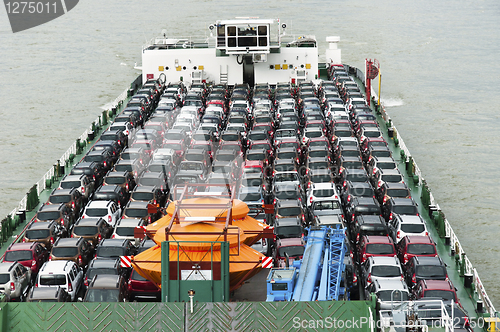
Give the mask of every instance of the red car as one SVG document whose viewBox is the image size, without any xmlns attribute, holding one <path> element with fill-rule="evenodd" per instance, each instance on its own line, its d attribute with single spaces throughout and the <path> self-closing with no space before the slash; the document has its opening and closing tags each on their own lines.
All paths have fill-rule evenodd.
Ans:
<svg viewBox="0 0 500 332">
<path fill-rule="evenodd" d="M 365 235 L 361 239 L 359 243 L 358 250 L 360 263 L 364 263 L 368 257 L 375 256 L 396 256 L 396 252 L 392 238 L 388 236 L 370 236 Z"/>
<path fill-rule="evenodd" d="M 399 258 L 402 263 L 405 264 L 414 256 L 422 256 L 433 257 L 438 256 L 437 250 L 433 240 L 428 236 L 416 236 L 406 236 L 398 243 L 397 248 Z"/>
<path fill-rule="evenodd" d="M 285 252 L 289 258 L 291 264 L 295 259 L 299 260 L 302 259 L 304 252 L 305 248 L 305 244 L 302 238 L 285 238 L 281 239 L 277 239 L 276 246 L 273 256 L 274 266 L 277 267 L 285 267 L 285 258 L 286 260 Z"/>
<path fill-rule="evenodd" d="M 134 270 L 133 270 L 127 285 L 129 296 L 129 300 L 133 301 L 137 298 L 156 298 L 159 302 L 161 295 L 161 290 L 156 284 L 151 281 L 146 279 L 139 274 Z"/>
<path fill-rule="evenodd" d="M 43 264 L 48 260 L 49 254 L 48 250 L 41 244 L 37 242 L 29 242 L 25 243 L 15 243 L 10 246 L 5 253 L 4 257 L 3 262 L 13 262 L 17 261 L 24 266 L 31 269 L 33 278 L 35 277 Z"/>
<path fill-rule="evenodd" d="M 460 303 L 458 297 L 456 293 L 455 288 L 450 280 L 421 280 L 414 289 L 413 294 L 416 299 L 431 297 L 436 298 L 436 297 L 444 299 L 442 301 L 448 301 L 452 300 L 456 303 Z"/>
</svg>

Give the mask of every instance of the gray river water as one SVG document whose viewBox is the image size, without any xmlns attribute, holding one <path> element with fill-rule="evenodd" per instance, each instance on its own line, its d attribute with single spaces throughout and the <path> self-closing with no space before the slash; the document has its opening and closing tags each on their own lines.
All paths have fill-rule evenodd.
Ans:
<svg viewBox="0 0 500 332">
<path fill-rule="evenodd" d="M 344 63 L 363 68 L 365 58 L 376 58 L 381 62 L 382 81 L 382 99 L 447 218 L 452 225 L 473 264 L 477 269 L 496 308 L 500 309 L 500 267 L 498 263 L 500 240 L 500 168 L 499 112 L 500 98 L 500 2 L 496 0 L 465 1 L 461 0 L 422 1 L 396 0 L 362 1 L 260 1 L 242 2 L 190 0 L 175 2 L 144 0 L 101 1 L 84 0 L 68 13 L 46 24 L 21 32 L 13 34 L 5 10 L 0 10 L 0 217 L 5 216 L 15 207 L 26 192 L 56 161 L 88 126 L 128 85 L 139 72 L 132 67 L 141 62 L 141 46 L 165 28 L 169 36 L 197 36 L 208 33 L 207 26 L 218 19 L 229 19 L 239 16 L 282 19 L 297 34 L 315 34 L 319 42 L 320 54 L 324 54 L 326 36 L 338 34 Z"/>
</svg>

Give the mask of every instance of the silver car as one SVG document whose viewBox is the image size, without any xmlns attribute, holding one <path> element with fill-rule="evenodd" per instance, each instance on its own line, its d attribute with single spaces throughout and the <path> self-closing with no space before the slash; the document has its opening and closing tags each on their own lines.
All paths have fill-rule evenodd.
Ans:
<svg viewBox="0 0 500 332">
<path fill-rule="evenodd" d="M 17 262 L 2 262 L 0 265 L 0 292 L 5 294 L 9 301 L 23 301 L 27 294 L 30 286 L 31 280 L 31 269 L 29 269 Z"/>
</svg>

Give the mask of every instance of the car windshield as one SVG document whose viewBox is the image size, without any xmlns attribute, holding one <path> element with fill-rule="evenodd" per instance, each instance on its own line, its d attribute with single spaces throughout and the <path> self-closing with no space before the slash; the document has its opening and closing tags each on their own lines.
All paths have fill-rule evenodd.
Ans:
<svg viewBox="0 0 500 332">
<path fill-rule="evenodd" d="M 87 279 L 90 280 L 96 275 L 117 275 L 117 270 L 113 268 L 89 268 L 87 272 Z"/>
<path fill-rule="evenodd" d="M 244 193 L 240 195 L 239 199 L 243 201 L 258 201 L 262 198 L 261 197 L 260 193 Z"/>
<path fill-rule="evenodd" d="M 289 257 L 299 257 L 303 255 L 304 251 L 304 246 L 285 246 L 287 247 L 283 247 L 279 248 L 279 256 L 281 257 L 285 257 L 285 253 L 288 254 Z"/>
<path fill-rule="evenodd" d="M 90 236 L 94 235 L 98 233 L 98 227 L 96 226 L 77 226 L 79 225 L 75 226 L 73 231 L 75 235 L 82 236 Z"/>
<path fill-rule="evenodd" d="M 380 132 L 378 131 L 366 131 L 363 133 L 365 137 L 378 137 L 382 136 Z"/>
<path fill-rule="evenodd" d="M 332 180 L 331 176 L 324 174 L 326 175 L 314 175 L 310 177 L 310 178 L 313 183 L 327 183 L 332 181 Z"/>
<path fill-rule="evenodd" d="M 125 254 L 124 251 L 125 248 L 121 247 L 115 247 L 99 246 L 97 249 L 96 253 L 96 257 L 100 257 L 111 258 L 116 259 Z"/>
<path fill-rule="evenodd" d="M 298 148 L 298 143 L 296 142 L 290 142 L 288 143 L 282 143 L 280 144 L 280 148 Z"/>
<path fill-rule="evenodd" d="M 391 301 L 391 299 L 395 301 L 407 301 L 408 299 L 408 293 L 405 291 L 401 291 L 395 290 L 393 293 L 393 290 L 382 290 L 384 291 L 379 291 L 377 294 L 378 299 L 381 301 Z M 392 293 L 392 298 L 391 296 Z"/>
<path fill-rule="evenodd" d="M 60 187 L 64 189 L 69 189 L 76 188 L 81 186 L 81 182 L 79 181 L 65 181 L 60 183 Z"/>
<path fill-rule="evenodd" d="M 197 176 L 176 176 L 175 178 L 174 185 L 178 184 L 191 183 L 198 183 L 198 179 Z"/>
<path fill-rule="evenodd" d="M 326 197 L 330 197 L 334 195 L 335 193 L 334 189 L 315 189 L 317 190 L 313 190 L 313 196 L 316 197 L 322 198 Z"/>
<path fill-rule="evenodd" d="M 18 250 L 16 251 L 7 251 L 4 258 L 4 261 L 12 262 L 15 261 L 26 261 L 31 260 L 33 259 L 33 255 L 31 250 Z"/>
<path fill-rule="evenodd" d="M 425 228 L 425 226 L 423 223 L 417 224 L 410 224 L 404 223 L 402 224 L 401 225 L 401 230 L 406 233 L 420 233 L 424 232 Z"/>
<path fill-rule="evenodd" d="M 275 195 L 276 198 L 282 200 L 296 199 L 300 197 L 298 191 L 294 189 L 289 189 L 291 190 L 282 190 L 278 191 Z"/>
<path fill-rule="evenodd" d="M 362 163 L 358 161 L 353 161 L 349 162 L 344 162 L 341 166 L 347 169 L 359 169 L 363 168 L 362 165 Z"/>
<path fill-rule="evenodd" d="M 278 214 L 281 216 L 297 216 L 301 214 L 302 212 L 300 208 L 301 207 L 283 207 L 278 209 Z"/>
<path fill-rule="evenodd" d="M 148 212 L 147 208 L 126 208 L 124 212 L 124 216 L 135 218 L 141 218 L 146 217 L 148 216 Z"/>
<path fill-rule="evenodd" d="M 138 201 L 149 201 L 153 199 L 154 197 L 154 193 L 150 192 L 133 192 L 131 196 L 132 199 Z"/>
<path fill-rule="evenodd" d="M 376 265 L 378 266 L 373 266 L 371 273 L 373 276 L 382 277 L 400 277 L 401 275 L 401 271 L 399 267 L 397 266 L 390 266 Z"/>
<path fill-rule="evenodd" d="M 340 209 L 340 205 L 338 201 L 325 201 L 321 202 L 316 202 L 314 205 L 314 210 L 320 211 L 325 210 L 333 210 Z"/>
<path fill-rule="evenodd" d="M 384 169 L 395 169 L 396 167 L 395 163 L 391 162 L 380 162 L 376 164 L 377 168 Z"/>
<path fill-rule="evenodd" d="M 85 214 L 88 216 L 93 217 L 102 217 L 107 215 L 108 213 L 108 209 L 106 208 L 88 208 L 85 210 Z"/>
<path fill-rule="evenodd" d="M 328 166 L 328 162 L 324 161 L 320 162 L 309 163 L 309 168 L 312 169 L 327 169 L 329 165 Z"/>
<path fill-rule="evenodd" d="M 37 215 L 37 219 L 40 220 L 52 220 L 59 219 L 60 217 L 60 212 L 58 211 L 48 211 L 44 212 L 38 212 Z"/>
<path fill-rule="evenodd" d="M 455 296 L 454 292 L 450 291 L 442 290 L 428 290 L 424 292 L 424 297 L 435 297 L 443 299 L 445 301 L 455 300 Z"/>
<path fill-rule="evenodd" d="M 407 251 L 409 254 L 420 255 L 429 255 L 436 254 L 436 249 L 434 245 L 430 244 L 409 244 L 407 247 Z"/>
<path fill-rule="evenodd" d="M 222 140 L 225 141 L 238 141 L 239 139 L 239 135 L 237 134 L 222 134 L 221 137 Z"/>
<path fill-rule="evenodd" d="M 265 152 L 257 152 L 259 153 L 251 152 L 253 153 L 248 153 L 246 160 L 257 161 L 263 160 L 267 157 L 266 156 Z"/>
<path fill-rule="evenodd" d="M 87 302 L 118 302 L 119 300 L 120 290 L 118 289 L 92 289 L 92 288 L 87 291 L 84 301 Z"/>
<path fill-rule="evenodd" d="M 296 168 L 295 164 L 291 163 L 292 164 L 279 164 L 275 166 L 275 171 L 280 172 L 292 171 L 296 170 Z"/>
<path fill-rule="evenodd" d="M 289 159 L 296 158 L 296 156 L 297 156 L 295 151 L 289 151 L 285 152 L 282 152 L 277 154 L 277 158 L 280 159 Z"/>
<path fill-rule="evenodd" d="M 279 173 L 275 175 L 275 182 L 293 182 L 298 181 L 298 177 L 297 173 Z"/>
<path fill-rule="evenodd" d="M 104 180 L 106 184 L 111 184 L 118 185 L 123 184 L 126 182 L 126 178 L 125 177 L 121 177 L 111 176 L 110 177 L 106 177 L 105 180 Z"/>
<path fill-rule="evenodd" d="M 50 203 L 57 204 L 63 203 L 67 203 L 71 201 L 71 195 L 52 195 L 54 196 L 50 196 L 49 199 Z"/>
<path fill-rule="evenodd" d="M 167 132 L 164 137 L 165 140 L 180 140 L 184 138 L 184 137 L 183 133 L 179 133 Z"/>
<path fill-rule="evenodd" d="M 190 161 L 203 161 L 205 160 L 204 156 L 205 157 L 203 153 L 202 153 L 196 152 L 198 153 L 190 153 L 186 154 L 185 159 L 185 160 Z"/>
<path fill-rule="evenodd" d="M 396 206 L 393 208 L 393 212 L 398 214 L 405 215 L 416 215 L 418 214 L 418 210 L 416 206 Z"/>
<path fill-rule="evenodd" d="M 10 274 L 6 273 L 2 274 L 0 274 L 0 284 L 6 284 L 10 282 Z"/>
<path fill-rule="evenodd" d="M 388 182 L 397 183 L 402 181 L 402 179 L 401 175 L 397 174 L 392 175 L 392 174 L 390 175 L 382 175 L 381 179 L 385 182 Z"/>
<path fill-rule="evenodd" d="M 25 234 L 25 236 L 26 238 L 31 240 L 40 239 L 44 239 L 50 236 L 50 230 L 48 229 L 44 229 L 42 230 L 27 230 Z"/>
<path fill-rule="evenodd" d="M 383 255 L 394 254 L 394 246 L 390 244 L 376 243 L 370 243 L 366 245 L 366 253 L 377 255 Z"/>
<path fill-rule="evenodd" d="M 266 140 L 267 138 L 267 133 L 251 133 L 248 138 L 252 140 Z"/>
<path fill-rule="evenodd" d="M 410 196 L 409 191 L 405 189 L 388 189 L 387 191 L 387 195 L 393 197 L 400 197 L 405 198 Z"/>
<path fill-rule="evenodd" d="M 310 151 L 309 153 L 309 157 L 327 157 L 329 154 L 327 150 L 316 150 L 314 151 Z"/>
<path fill-rule="evenodd" d="M 314 130 L 316 131 L 310 131 L 305 133 L 305 136 L 309 138 L 314 138 L 321 137 L 323 135 L 322 131 L 318 131 Z M 310 115 L 309 119 L 313 119 L 312 115 L 311 117 Z"/>
<path fill-rule="evenodd" d="M 129 237 L 133 237 L 134 235 L 134 231 L 135 227 L 116 227 L 115 233 L 120 236 Z"/>
<path fill-rule="evenodd" d="M 153 160 L 159 160 L 172 161 L 172 156 L 168 154 L 156 154 L 153 156 Z"/>
<path fill-rule="evenodd" d="M 66 275 L 62 274 L 49 274 L 47 275 L 40 275 L 39 280 L 40 285 L 46 286 L 65 285 L 66 283 Z"/>
<path fill-rule="evenodd" d="M 286 226 L 276 227 L 275 230 L 277 237 L 284 238 L 294 238 L 301 237 L 301 236 L 303 232 L 302 227 L 297 225 L 298 226 Z"/>
<path fill-rule="evenodd" d="M 76 247 L 53 247 L 52 250 L 51 254 L 55 257 L 73 257 L 78 255 L 78 248 Z"/>
<path fill-rule="evenodd" d="M 443 278 L 447 276 L 446 268 L 444 266 L 434 265 L 419 265 L 421 266 L 417 266 L 415 270 L 415 274 L 423 278 L 432 278 L 443 277 Z"/>
<path fill-rule="evenodd" d="M 138 181 L 139 184 L 143 186 L 152 186 L 161 185 L 161 180 L 157 178 L 141 177 Z"/>
</svg>

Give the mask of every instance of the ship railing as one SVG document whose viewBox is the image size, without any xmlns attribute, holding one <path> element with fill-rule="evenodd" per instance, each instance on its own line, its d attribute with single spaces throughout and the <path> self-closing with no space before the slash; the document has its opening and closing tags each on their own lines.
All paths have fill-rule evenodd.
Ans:
<svg viewBox="0 0 500 332">
<path fill-rule="evenodd" d="M 216 44 L 216 39 L 215 35 L 213 36 L 206 36 L 204 37 L 200 36 L 196 37 L 188 36 L 180 36 L 175 38 L 161 37 L 163 36 L 152 38 L 147 44 L 143 45 L 143 50 L 156 46 L 174 46 L 181 47 L 185 49 L 200 48 L 202 44 L 204 48 L 215 48 Z M 172 41 L 177 41 L 173 44 Z"/>
<path fill-rule="evenodd" d="M 47 183 L 52 180 L 56 178 L 56 165 L 64 166 L 70 159 L 71 154 L 75 155 L 77 150 L 76 140 L 61 157 L 57 160 L 57 164 L 49 169 L 38 182 L 35 183 L 37 193 L 38 197 L 44 190 L 48 188 Z M 28 195 L 27 193 L 21 200 L 16 208 L 12 210 L 9 214 L 12 218 L 20 211 L 24 211 L 27 209 Z M 85 141 L 88 139 L 89 133 L 93 132 L 93 125 L 101 123 L 101 117 L 99 116 L 92 123 L 89 128 L 84 131 L 78 138 L 81 141 Z M 114 108 L 118 106 L 121 102 L 127 98 L 129 89 L 127 88 L 112 102 L 109 108 Z"/>
<path fill-rule="evenodd" d="M 449 241 L 451 254 L 457 256 L 456 260 L 460 267 L 460 274 L 472 281 L 474 286 L 474 290 L 482 303 L 482 304 L 491 317 L 496 316 L 496 310 L 488 296 L 476 270 L 467 256 L 460 242 L 451 225 L 443 214 L 443 220 L 445 233 L 444 235 L 446 240 Z M 410 152 L 401 136 L 399 135 L 397 130 L 385 108 L 381 105 L 380 110 L 380 114 L 389 128 L 393 128 L 395 135 L 397 135 L 399 148 L 404 151 L 404 158 L 403 160 L 405 163 L 412 162 L 413 172 L 418 178 L 418 185 L 422 184 L 424 180 L 420 169 L 415 161 L 412 157 Z M 442 211 L 429 189 L 429 207 L 433 207 L 437 211 Z M 356 76 L 360 79 L 364 79 L 364 75 L 360 70 L 356 68 Z M 372 88 L 372 96 L 377 100 L 378 93 Z"/>
</svg>

